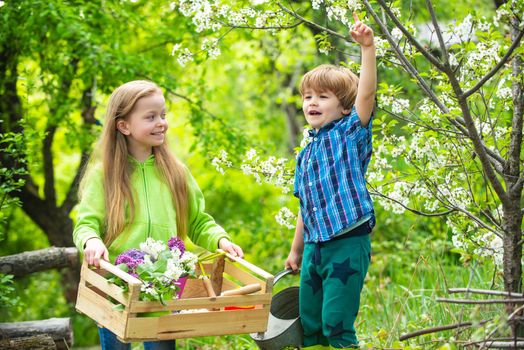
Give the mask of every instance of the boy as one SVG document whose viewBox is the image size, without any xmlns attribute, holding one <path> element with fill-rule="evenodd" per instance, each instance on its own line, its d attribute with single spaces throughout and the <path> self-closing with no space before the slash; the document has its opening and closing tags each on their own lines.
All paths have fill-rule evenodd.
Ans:
<svg viewBox="0 0 524 350">
<path fill-rule="evenodd" d="M 322 65 L 305 74 L 300 87 L 305 117 L 312 128 L 310 132 L 313 140 L 302 150 L 297 159 L 294 194 L 300 199 L 300 209 L 294 239 L 285 266 L 296 271 L 301 267 L 300 297 L 300 312 L 304 333 L 304 346 L 315 348 L 330 346 L 334 348 L 353 348 L 359 346 L 354 325 L 360 302 L 360 294 L 370 261 L 370 233 L 375 223 L 372 201 L 366 188 L 364 176 L 371 156 L 371 120 L 376 89 L 376 61 L 373 31 L 359 20 L 357 14 L 353 13 L 355 25 L 351 34 L 354 40 L 360 44 L 362 57 L 360 80 L 348 68 Z"/>
</svg>

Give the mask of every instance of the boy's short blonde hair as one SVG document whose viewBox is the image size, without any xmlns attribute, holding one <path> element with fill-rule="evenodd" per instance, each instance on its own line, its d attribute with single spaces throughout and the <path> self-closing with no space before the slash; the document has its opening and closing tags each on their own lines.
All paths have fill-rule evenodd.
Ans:
<svg viewBox="0 0 524 350">
<path fill-rule="evenodd" d="M 325 64 L 319 66 L 308 72 L 303 76 L 300 85 L 300 92 L 302 97 L 307 89 L 311 89 L 317 92 L 329 91 L 336 95 L 344 109 L 351 109 L 355 102 L 358 85 L 358 78 L 349 68 Z"/>
</svg>

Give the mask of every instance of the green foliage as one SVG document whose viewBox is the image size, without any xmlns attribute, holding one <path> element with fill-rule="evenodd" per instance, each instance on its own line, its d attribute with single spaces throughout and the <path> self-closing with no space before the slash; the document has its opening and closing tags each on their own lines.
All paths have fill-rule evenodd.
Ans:
<svg viewBox="0 0 524 350">
<path fill-rule="evenodd" d="M 4 134 L 0 134 L 0 154 L 4 154 L 8 157 L 12 157 L 19 160 L 17 166 L 9 168 L 0 165 L 0 241 L 5 240 L 5 229 L 9 222 L 9 217 L 14 207 L 22 204 L 16 196 L 19 190 L 25 183 L 22 176 L 27 173 L 23 156 L 24 152 L 23 143 L 23 135 L 12 132 L 8 132 Z"/>
<path fill-rule="evenodd" d="M 7 275 L 0 272 L 0 309 L 11 308 L 15 307 L 19 301 L 19 297 L 15 293 L 15 289 L 13 285 L 13 275 Z"/>
<path fill-rule="evenodd" d="M 2 230 L 0 253 L 7 254 L 49 246 L 46 235 L 17 207 L 16 190 L 25 184 L 19 178 L 29 170 L 36 193 L 43 196 L 45 163 L 42 150 L 45 139 L 55 127 L 52 150 L 58 205 L 65 199 L 78 168 L 81 153 L 90 151 L 99 132 L 108 95 L 118 85 L 132 79 L 151 79 L 162 86 L 168 99 L 171 146 L 190 168 L 205 194 L 207 209 L 244 249 L 248 260 L 274 274 L 282 269 L 293 237 L 293 230 L 278 224 L 274 218 L 284 206 L 296 212 L 298 201 L 270 184 L 259 184 L 236 167 L 227 168 L 224 176 L 216 172 L 210 161 L 226 149 L 233 164 L 239 164 L 248 150 L 253 147 L 264 157 L 274 156 L 291 159 L 288 169 L 292 169 L 293 150 L 300 141 L 300 133 L 290 136 L 290 127 L 304 125 L 297 86 L 302 73 L 320 63 L 341 63 L 358 71 L 358 48 L 304 24 L 283 30 L 242 30 L 223 27 L 219 31 L 197 30 L 196 18 L 187 18 L 161 1 L 34 1 L 7 1 L 0 9 L 0 47 L 16 50 L 17 93 L 21 100 L 22 132 L 1 115 L 0 153 L 8 153 L 21 160 L 20 167 L 0 167 L 0 223 Z M 468 218 L 453 216 L 455 231 L 443 220 L 394 214 L 397 207 L 376 206 L 378 223 L 373 238 L 373 259 L 362 297 L 358 328 L 361 341 L 367 346 L 412 349 L 453 349 L 456 331 L 430 335 L 404 342 L 396 340 L 401 333 L 467 319 L 495 318 L 504 312 L 499 308 L 474 309 L 437 303 L 434 298 L 445 295 L 446 285 L 484 288 L 501 287 L 501 276 L 496 272 L 490 255 L 479 265 L 475 240 L 458 248 L 451 245 L 458 232 L 478 232 Z M 448 156 L 448 166 L 430 167 L 434 158 L 443 157 L 445 147 L 433 142 L 439 134 L 429 127 L 416 145 L 429 149 L 414 166 L 401 146 L 414 140 L 413 120 L 433 127 L 437 120 L 444 129 L 451 126 L 444 118 L 432 119 L 439 112 L 435 109 L 423 110 L 428 105 L 413 79 L 398 68 L 398 64 L 389 50 L 379 63 L 379 96 L 390 97 L 390 105 L 381 100 L 374 124 L 375 158 L 395 167 L 386 169 L 384 183 L 389 186 L 423 177 L 437 183 L 452 171 L 472 173 L 467 180 L 474 198 L 481 198 L 485 209 L 499 215 L 498 202 L 479 171 L 478 158 L 467 156 L 470 145 L 452 137 L 445 137 L 446 150 L 465 158 Z M 12 282 L 6 276 L 0 286 L 1 296 L 14 289 L 20 301 L 8 296 L 9 307 L 1 316 L 3 321 L 12 321 L 71 316 L 74 324 L 76 345 L 96 344 L 98 338 L 94 322 L 74 312 L 63 297 L 58 272 L 38 273 Z M 496 96 L 497 91 L 510 86 L 511 81 L 500 74 L 482 90 L 493 106 L 476 99 L 472 103 L 480 122 L 488 126 L 490 114 L 501 126 L 508 127 L 511 114 L 507 107 L 511 101 Z M 436 2 L 439 20 L 459 25 L 465 13 L 472 13 L 474 22 L 482 15 L 493 16 L 491 5 L 471 0 Z M 177 342 L 180 349 L 256 349 L 253 341 L 245 335 L 188 339 Z M 494 28 L 489 31 L 475 31 L 477 41 L 462 42 L 448 48 L 460 62 L 489 44 L 507 40 L 502 30 Z M 440 96 L 451 99 L 449 81 L 429 65 L 416 50 L 407 50 L 407 56 Z M 425 0 L 393 2 L 402 12 L 402 21 L 414 28 L 429 21 Z M 309 19 L 347 35 L 347 27 L 330 19 L 326 9 L 313 10 L 310 1 L 297 1 L 292 5 Z M 483 139 L 489 146 L 507 149 L 507 130 L 500 129 L 496 143 L 487 132 Z M 406 188 L 403 193 L 417 209 L 429 204 L 413 188 Z M 276 26 L 296 23 L 294 18 L 286 15 L 282 22 L 274 15 L 261 24 Z M 392 119 L 391 106 L 403 99 L 410 101 L 409 107 Z M 195 56 L 181 67 L 177 62 L 183 46 L 191 49 Z M 260 2 L 255 9 L 279 11 L 275 1 Z M 238 10 L 249 2 L 236 2 L 230 6 Z M 480 336 L 486 329 L 478 326 L 472 337 Z M 206 50 L 201 47 L 206 39 L 215 39 Z M 483 71 L 467 76 L 475 83 Z M 492 324 L 504 328 L 504 317 Z M 279 288 L 298 282 L 289 278 Z M 222 55 L 217 60 L 212 52 L 218 48 Z M 399 39 L 402 48 L 409 48 L 405 40 Z M 450 114 L 456 118 L 460 114 L 454 108 Z M 175 44 L 182 46 L 170 56 Z M 0 90 L 3 102 L 8 91 Z M 495 52 L 502 56 L 504 44 Z M 455 166 L 459 161 L 467 165 L 462 168 Z M 254 23 L 258 18 L 245 16 Z M 95 112 L 89 117 L 89 107 Z"/>
</svg>

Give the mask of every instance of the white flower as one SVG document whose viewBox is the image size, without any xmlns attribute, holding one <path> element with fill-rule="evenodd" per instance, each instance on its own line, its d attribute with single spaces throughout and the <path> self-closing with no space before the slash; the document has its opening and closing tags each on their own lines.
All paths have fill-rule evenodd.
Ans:
<svg viewBox="0 0 524 350">
<path fill-rule="evenodd" d="M 392 29 L 391 34 L 394 39 L 398 41 L 399 40 L 402 38 L 403 35 L 402 31 L 398 28 L 396 27 Z"/>
<path fill-rule="evenodd" d="M 158 257 L 158 254 L 163 251 L 167 250 L 168 248 L 162 241 L 158 240 L 159 241 L 152 239 L 154 238 L 149 237 L 145 242 L 141 243 L 140 244 L 140 250 L 144 251 L 147 255 L 148 253 L 155 261 Z"/>
<path fill-rule="evenodd" d="M 295 226 L 296 216 L 286 207 L 282 207 L 278 213 L 279 214 L 275 215 L 275 219 L 277 223 L 288 228 L 289 229 L 293 229 Z"/>
<path fill-rule="evenodd" d="M 214 38 L 210 39 L 209 38 L 205 38 L 202 43 L 202 47 L 201 45 L 202 50 L 207 52 L 209 56 L 209 58 L 214 59 L 218 57 L 220 55 L 221 51 L 219 47 L 218 46 L 218 39 Z"/>
<path fill-rule="evenodd" d="M 251 148 L 246 154 L 246 160 L 250 161 L 254 159 L 256 157 L 257 153 L 255 149 Z"/>
<path fill-rule="evenodd" d="M 405 110 L 409 109 L 409 101 L 410 100 L 397 98 L 398 99 L 393 99 L 392 104 L 392 112 L 397 114 L 401 113 Z"/>
<path fill-rule="evenodd" d="M 315 10 L 319 10 L 320 8 L 320 6 L 323 2 L 323 0 L 313 0 L 311 2 L 312 4 L 312 8 Z"/>
<path fill-rule="evenodd" d="M 184 67 L 187 63 L 188 62 L 193 61 L 193 55 L 189 49 L 188 48 L 184 48 L 177 58 L 177 62 L 182 66 Z"/>
<path fill-rule="evenodd" d="M 182 45 L 178 43 L 174 45 L 173 44 L 172 53 L 171 51 L 171 56 L 174 56 L 176 52 L 180 50 L 181 46 Z"/>
</svg>

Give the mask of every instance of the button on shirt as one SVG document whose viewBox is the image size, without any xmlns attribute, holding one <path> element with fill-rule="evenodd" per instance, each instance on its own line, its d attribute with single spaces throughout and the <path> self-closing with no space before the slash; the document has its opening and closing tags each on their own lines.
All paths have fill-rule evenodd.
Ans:
<svg viewBox="0 0 524 350">
<path fill-rule="evenodd" d="M 294 195 L 299 198 L 301 213 L 304 224 L 304 242 L 324 242 L 345 231 L 356 223 L 373 214 L 373 204 L 365 183 L 365 176 L 372 152 L 372 144 L 371 119 L 366 127 L 362 126 L 354 106 L 349 115 L 325 125 L 317 131 L 310 130 L 311 141 L 300 153 L 297 158 L 294 186 Z"/>
</svg>

